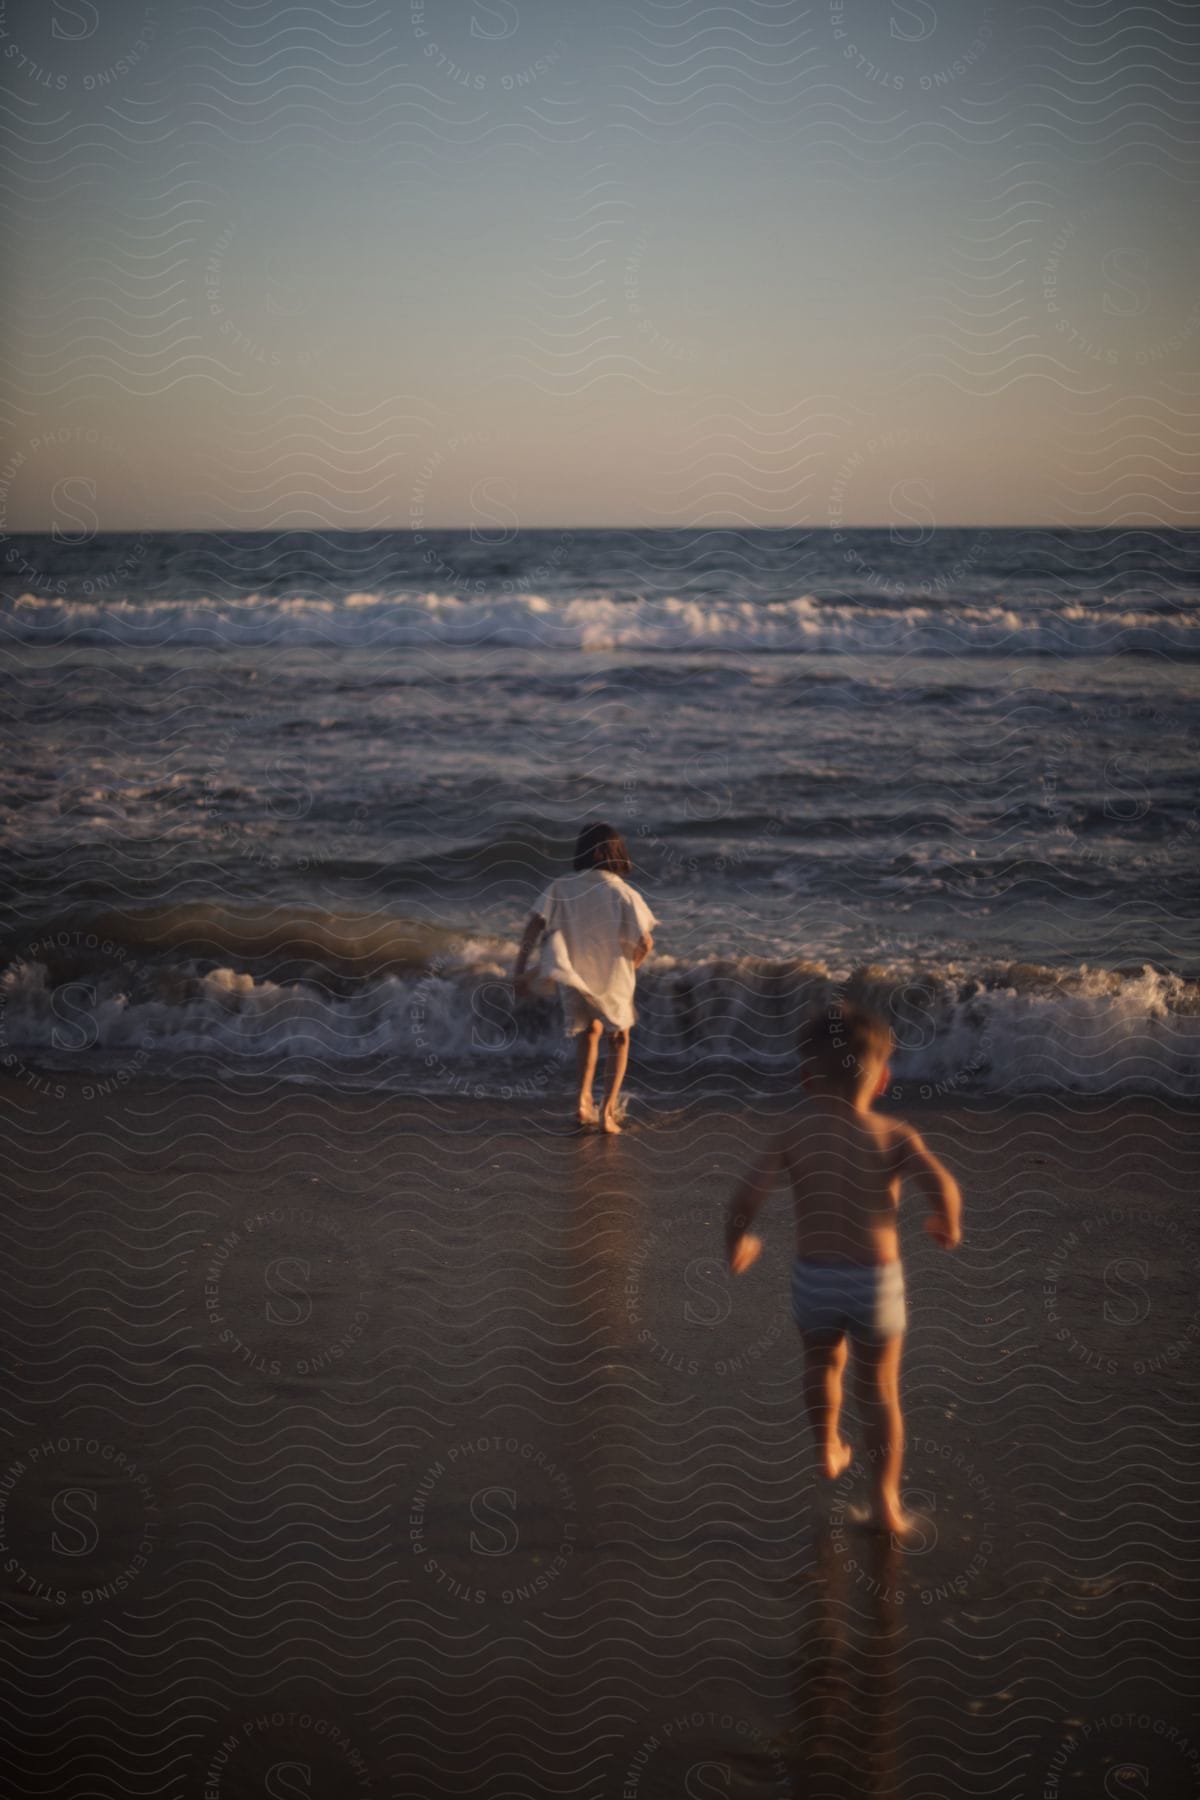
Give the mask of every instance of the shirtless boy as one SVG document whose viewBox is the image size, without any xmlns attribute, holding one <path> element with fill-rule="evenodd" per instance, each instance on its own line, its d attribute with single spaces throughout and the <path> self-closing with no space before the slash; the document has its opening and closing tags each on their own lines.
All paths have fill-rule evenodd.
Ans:
<svg viewBox="0 0 1200 1800">
<path fill-rule="evenodd" d="M 807 1024 L 800 1039 L 808 1104 L 787 1121 L 734 1194 L 726 1226 L 727 1259 L 734 1274 L 744 1273 L 758 1257 L 762 1241 L 748 1230 L 779 1177 L 790 1179 L 798 1242 L 792 1280 L 793 1313 L 805 1348 L 805 1402 L 827 1479 L 836 1480 L 851 1462 L 853 1451 L 840 1435 L 839 1419 L 849 1339 L 853 1344 L 855 1393 L 872 1473 L 872 1525 L 902 1536 L 913 1528 L 899 1501 L 904 1439 L 899 1393 L 901 1349 L 907 1318 L 897 1219 L 901 1182 L 911 1180 L 930 1204 L 925 1230 L 943 1250 L 960 1243 L 961 1194 L 955 1180 L 909 1124 L 874 1113 L 873 1104 L 890 1079 L 891 1032 L 882 1018 L 833 1002 Z"/>
</svg>

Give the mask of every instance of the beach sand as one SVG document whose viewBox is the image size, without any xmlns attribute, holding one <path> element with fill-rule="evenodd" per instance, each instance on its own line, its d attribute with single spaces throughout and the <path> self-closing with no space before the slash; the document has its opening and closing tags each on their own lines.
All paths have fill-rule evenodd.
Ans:
<svg viewBox="0 0 1200 1800">
<path fill-rule="evenodd" d="M 817 1494 L 787 1299 L 790 1222 L 782 1194 L 764 1214 L 765 1255 L 735 1284 L 720 1264 L 722 1209 L 768 1107 L 637 1097 L 622 1139 L 575 1134 L 564 1103 L 415 1098 L 265 1083 L 139 1081 L 104 1094 L 50 1075 L 5 1084 L 5 1450 L 0 1472 L 11 1792 L 98 1796 L 425 1795 L 1015 1795 L 1200 1792 L 1200 1751 L 1184 1739 L 1196 1675 L 1200 1231 L 1194 1222 L 1200 1115 L 1151 1100 L 956 1103 L 905 1109 L 962 1180 L 967 1239 L 954 1257 L 936 1251 L 907 1203 L 906 1501 L 923 1519 L 918 1541 L 902 1549 L 854 1526 L 863 1470 Z"/>
</svg>

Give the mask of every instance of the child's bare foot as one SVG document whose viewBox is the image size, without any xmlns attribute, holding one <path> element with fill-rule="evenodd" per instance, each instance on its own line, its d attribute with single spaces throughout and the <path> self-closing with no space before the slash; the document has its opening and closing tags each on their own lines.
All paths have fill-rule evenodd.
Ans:
<svg viewBox="0 0 1200 1800">
<path fill-rule="evenodd" d="M 915 1515 L 908 1513 L 897 1504 L 885 1503 L 879 1513 L 880 1522 L 879 1529 L 890 1532 L 893 1537 L 903 1542 L 920 1535 L 920 1521 Z"/>
<path fill-rule="evenodd" d="M 622 1128 L 616 1117 L 612 1112 L 605 1110 L 600 1119 L 600 1130 L 605 1135 L 621 1135 Z"/>
<path fill-rule="evenodd" d="M 876 1499 L 868 1506 L 852 1505 L 845 1510 L 853 1523 L 868 1531 L 892 1536 L 902 1543 L 920 1535 L 921 1521 L 917 1516 L 906 1512 L 896 1501 Z"/>
<path fill-rule="evenodd" d="M 917 1516 L 907 1512 L 900 1503 L 898 1495 L 886 1492 L 873 1497 L 870 1506 L 858 1513 L 858 1519 L 867 1529 L 888 1534 L 903 1542 L 919 1534 L 921 1522 Z"/>
<path fill-rule="evenodd" d="M 852 1460 L 853 1452 L 850 1445 L 839 1438 L 833 1448 L 826 1451 L 824 1462 L 824 1476 L 830 1480 L 836 1480 L 842 1475 Z"/>
<path fill-rule="evenodd" d="M 577 1122 L 582 1126 L 594 1127 L 599 1123 L 599 1116 L 594 1102 L 581 1098 L 577 1110 Z"/>
</svg>

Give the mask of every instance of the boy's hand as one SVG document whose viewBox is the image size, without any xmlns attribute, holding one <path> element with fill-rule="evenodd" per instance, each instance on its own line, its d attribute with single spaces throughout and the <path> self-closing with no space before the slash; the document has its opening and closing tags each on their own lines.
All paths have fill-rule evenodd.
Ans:
<svg viewBox="0 0 1200 1800">
<path fill-rule="evenodd" d="M 941 1249 L 948 1250 L 956 1248 L 961 1242 L 961 1231 L 951 1226 L 943 1219 L 937 1215 L 931 1215 L 924 1221 L 924 1230 Z"/>
<path fill-rule="evenodd" d="M 746 1272 L 757 1260 L 762 1250 L 762 1239 L 755 1234 L 747 1232 L 740 1235 L 729 1247 L 729 1265 L 733 1274 L 738 1275 Z"/>
</svg>

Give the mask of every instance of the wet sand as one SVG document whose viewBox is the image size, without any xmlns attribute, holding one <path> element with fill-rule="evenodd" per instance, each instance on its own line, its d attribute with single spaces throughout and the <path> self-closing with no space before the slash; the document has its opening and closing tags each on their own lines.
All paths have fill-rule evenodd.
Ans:
<svg viewBox="0 0 1200 1800">
<path fill-rule="evenodd" d="M 840 1796 L 1200 1792 L 1200 1749 L 1186 1735 L 1196 1675 L 1200 1231 L 1195 1221 L 1200 1114 L 1149 1101 L 954 1104 L 908 1110 L 963 1182 L 967 1237 L 955 1257 L 937 1252 L 908 1207 L 907 1500 L 923 1521 L 912 1546 L 869 1537 L 852 1520 L 864 1469 L 817 1493 L 787 1299 L 790 1223 L 782 1194 L 764 1217 L 765 1256 L 736 1284 L 719 1262 L 721 1212 L 767 1109 L 644 1097 L 623 1139 L 576 1135 L 557 1107 L 218 1082 L 141 1082 L 99 1096 L 57 1077 L 5 1085 L 5 1446 L 0 1476 L 7 1738 L 18 1747 L 11 1792 L 98 1796 L 389 1795 Z"/>
</svg>

